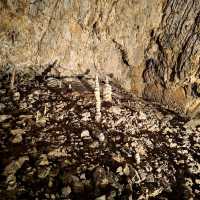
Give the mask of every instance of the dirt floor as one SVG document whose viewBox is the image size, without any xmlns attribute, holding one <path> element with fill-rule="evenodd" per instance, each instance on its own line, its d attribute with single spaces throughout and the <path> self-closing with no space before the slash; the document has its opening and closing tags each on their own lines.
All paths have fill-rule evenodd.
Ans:
<svg viewBox="0 0 200 200">
<path fill-rule="evenodd" d="M 49 77 L 44 74 L 28 79 L 24 76 L 16 75 L 13 90 L 10 89 L 11 74 L 1 71 L 0 79 L 0 200 L 18 199 L 22 200 L 39 199 L 53 199 L 102 200 L 161 199 L 184 200 L 200 199 L 200 156 L 200 127 L 191 128 L 187 126 L 188 119 L 180 116 L 164 108 L 143 101 L 124 91 L 112 82 L 113 98 L 112 103 L 102 102 L 102 118 L 98 124 L 95 120 L 95 111 L 94 82 L 92 78 L 77 77 L 60 79 Z M 105 85 L 101 81 L 101 86 Z"/>
</svg>

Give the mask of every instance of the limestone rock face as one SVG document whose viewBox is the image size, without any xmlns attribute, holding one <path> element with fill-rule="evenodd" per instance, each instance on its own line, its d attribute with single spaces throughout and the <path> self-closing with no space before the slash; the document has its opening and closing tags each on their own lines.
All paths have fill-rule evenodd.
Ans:
<svg viewBox="0 0 200 200">
<path fill-rule="evenodd" d="M 35 65 L 40 66 L 58 59 L 60 66 L 58 70 L 63 75 L 71 73 L 81 73 L 90 68 L 91 73 L 97 72 L 101 74 L 113 74 L 115 78 L 119 80 L 124 87 L 130 90 L 131 88 L 132 72 L 134 67 L 134 76 L 136 81 L 141 82 L 141 78 L 142 70 L 138 69 L 144 62 L 144 51 L 148 44 L 150 39 L 150 30 L 158 28 L 162 18 L 162 1 L 158 0 L 108 0 L 76 0 L 34 0 L 21 0 L 17 1 L 9 0 L 5 0 L 0 3 L 0 63 L 5 64 L 9 62 L 21 67 Z"/>
<path fill-rule="evenodd" d="M 148 46 L 145 50 L 145 68 L 143 72 L 143 79 L 146 85 L 144 92 L 149 99 L 153 98 L 157 91 L 159 101 L 167 105 L 172 108 L 176 108 L 180 111 L 184 111 L 191 116 L 197 115 L 200 109 L 200 90 L 199 92 L 200 84 L 200 1 L 196 0 L 189 0 L 185 1 L 177 0 L 170 0 L 165 3 L 162 12 L 163 12 L 162 21 L 158 30 L 152 32 L 150 41 Z M 151 86 L 159 88 L 159 90 L 155 89 L 153 93 L 148 89 L 153 87 Z M 160 92 L 160 88 L 162 88 L 162 92 Z"/>
<path fill-rule="evenodd" d="M 55 68 L 60 75 L 66 75 L 80 73 L 84 73 L 88 68 L 93 76 L 97 71 L 100 75 L 113 74 L 115 79 L 126 89 L 133 92 L 137 95 L 153 101 L 168 105 L 171 109 L 176 108 L 181 112 L 193 113 L 198 110 L 200 93 L 199 82 L 200 37 L 200 30 L 199 26 L 200 22 L 200 4 L 199 0 L 110 0 L 17 0 L 4 0 L 0 2 L 0 65 L 12 64 L 17 66 L 20 69 L 27 69 L 31 67 L 40 71 L 44 65 L 52 62 L 58 59 L 59 65 Z M 193 112 L 189 108 L 193 107 Z"/>
</svg>

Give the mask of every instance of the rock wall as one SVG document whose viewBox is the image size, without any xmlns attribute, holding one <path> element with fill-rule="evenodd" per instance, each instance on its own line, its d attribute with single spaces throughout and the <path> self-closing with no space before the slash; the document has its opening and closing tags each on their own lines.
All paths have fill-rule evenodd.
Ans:
<svg viewBox="0 0 200 200">
<path fill-rule="evenodd" d="M 13 64 L 23 69 L 32 67 L 40 71 L 44 65 L 53 62 L 56 58 L 60 62 L 56 69 L 59 74 L 63 75 L 70 74 L 83 73 L 89 68 L 92 75 L 97 72 L 102 75 L 107 74 L 113 74 L 116 80 L 125 88 L 146 99 L 168 105 L 170 108 L 196 116 L 198 111 L 200 91 L 199 86 L 200 32 L 199 24 L 200 20 L 200 0 L 85 0 L 0 0 L 0 63 L 2 66 L 8 64 Z"/>
<path fill-rule="evenodd" d="M 167 105 L 171 108 L 175 108 L 181 112 L 185 112 L 192 117 L 198 116 L 198 112 L 200 111 L 200 99 L 199 101 L 200 93 L 200 0 L 188 0 L 184 1 L 180 0 L 167 0 L 163 9 L 163 14 L 161 23 L 159 29 L 156 31 L 152 32 L 151 39 L 148 46 L 145 51 L 145 60 L 146 64 L 143 73 L 143 79 L 145 83 L 145 88 L 143 94 L 144 98 L 155 100 Z"/>
</svg>

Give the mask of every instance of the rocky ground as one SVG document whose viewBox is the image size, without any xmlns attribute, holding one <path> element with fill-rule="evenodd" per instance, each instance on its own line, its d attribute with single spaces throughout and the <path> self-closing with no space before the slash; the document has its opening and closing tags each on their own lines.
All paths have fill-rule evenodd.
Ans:
<svg viewBox="0 0 200 200">
<path fill-rule="evenodd" d="M 113 84 L 113 104 L 103 103 L 102 108 L 102 119 L 100 123 L 95 123 L 95 99 L 93 93 L 94 79 L 77 78 L 61 80 L 53 78 L 48 78 L 43 75 L 35 77 L 28 81 L 23 77 L 16 75 L 14 89 L 10 91 L 10 75 L 1 72 L 0 77 L 0 166 L 1 173 L 0 180 L 0 200 L 21 199 L 50 199 L 105 200 L 158 199 L 191 200 L 200 198 L 200 156 L 200 126 L 189 127 L 188 119 L 177 115 L 176 114 L 158 106 L 149 104 L 126 93 L 119 87 Z"/>
</svg>

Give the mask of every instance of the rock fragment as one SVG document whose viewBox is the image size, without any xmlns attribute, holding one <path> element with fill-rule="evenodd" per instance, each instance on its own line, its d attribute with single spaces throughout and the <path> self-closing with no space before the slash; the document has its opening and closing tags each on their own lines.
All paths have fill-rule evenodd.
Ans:
<svg viewBox="0 0 200 200">
<path fill-rule="evenodd" d="M 84 130 L 83 132 L 82 130 L 81 137 L 81 138 L 88 137 L 90 137 L 90 134 L 88 130 Z"/>
<path fill-rule="evenodd" d="M 0 115 L 0 123 L 1 123 L 7 120 L 12 118 L 12 115 Z"/>
</svg>

